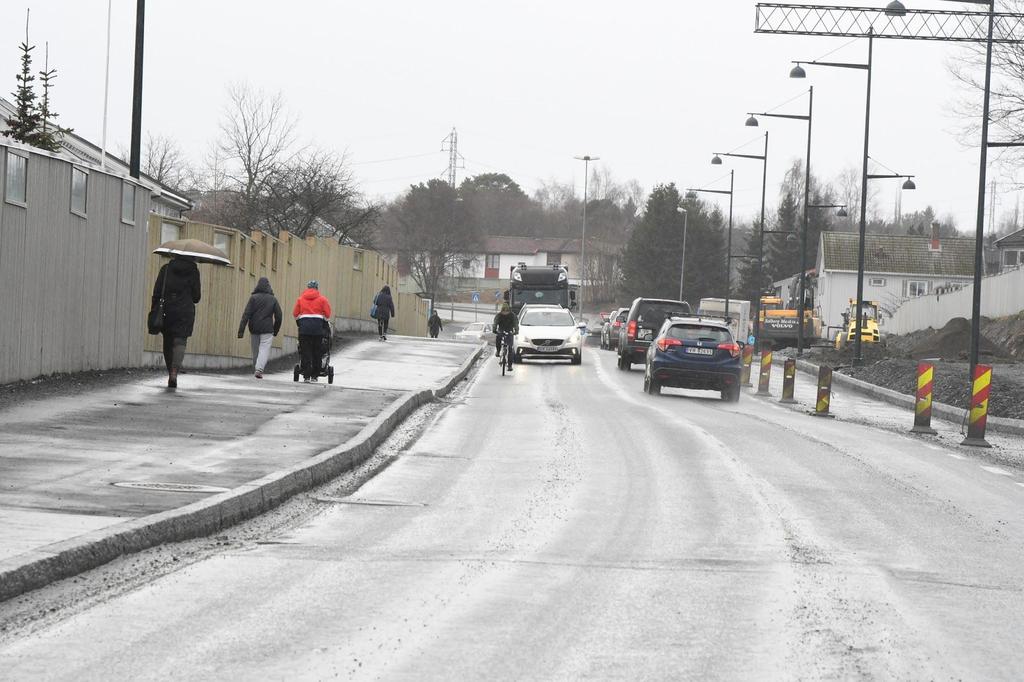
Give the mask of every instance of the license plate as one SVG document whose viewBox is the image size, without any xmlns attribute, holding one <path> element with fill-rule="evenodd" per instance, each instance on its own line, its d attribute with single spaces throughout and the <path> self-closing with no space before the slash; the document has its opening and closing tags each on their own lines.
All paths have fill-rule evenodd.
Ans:
<svg viewBox="0 0 1024 682">
<path fill-rule="evenodd" d="M 538 347 L 537 349 L 539 352 L 546 353 L 556 352 L 559 348 L 551 347 Z"/>
<path fill-rule="evenodd" d="M 710 348 L 688 347 L 684 348 L 684 352 L 689 354 L 702 355 L 710 356 L 714 354 L 714 350 Z"/>
</svg>

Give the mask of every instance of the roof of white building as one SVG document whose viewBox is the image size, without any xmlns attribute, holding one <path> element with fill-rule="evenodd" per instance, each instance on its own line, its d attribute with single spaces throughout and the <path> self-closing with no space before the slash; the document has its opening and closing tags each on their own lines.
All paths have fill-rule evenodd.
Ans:
<svg viewBox="0 0 1024 682">
<path fill-rule="evenodd" d="M 947 277 L 972 277 L 974 270 L 974 248 L 975 242 L 973 238 L 944 238 L 939 241 L 939 250 L 932 249 L 932 238 L 925 236 L 903 236 L 867 234 L 865 244 L 865 272 L 876 273 L 938 276 Z M 821 245 L 822 271 L 841 271 L 856 272 L 858 268 L 858 234 L 841 232 L 823 232 Z"/>
</svg>

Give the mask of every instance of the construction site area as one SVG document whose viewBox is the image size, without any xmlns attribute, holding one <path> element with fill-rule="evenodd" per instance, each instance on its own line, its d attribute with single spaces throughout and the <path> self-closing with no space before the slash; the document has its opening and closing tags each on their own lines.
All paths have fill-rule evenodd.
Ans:
<svg viewBox="0 0 1024 682">
<path fill-rule="evenodd" d="M 863 365 L 853 366 L 853 347 L 836 350 L 833 345 L 808 347 L 805 357 L 813 362 L 830 366 L 839 372 L 873 384 L 909 395 L 914 395 L 917 385 L 917 366 L 920 361 L 929 361 L 935 365 L 934 400 L 951 406 L 967 409 L 970 401 L 969 358 L 971 335 L 970 320 L 958 316 L 939 329 L 930 328 L 902 335 L 886 335 L 881 343 L 863 343 L 862 348 Z M 980 362 L 992 366 L 992 391 L 989 403 L 989 415 L 996 417 L 1024 419 L 1024 311 L 1016 315 L 992 319 L 982 318 L 979 352 Z"/>
</svg>

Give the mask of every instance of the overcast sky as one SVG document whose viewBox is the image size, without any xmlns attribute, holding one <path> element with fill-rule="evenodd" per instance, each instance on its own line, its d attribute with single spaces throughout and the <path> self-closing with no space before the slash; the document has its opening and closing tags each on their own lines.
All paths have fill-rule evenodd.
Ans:
<svg viewBox="0 0 1024 682">
<path fill-rule="evenodd" d="M 454 125 L 468 174 L 502 170 L 531 191 L 544 179 L 574 180 L 582 192 L 582 165 L 575 155 L 594 154 L 620 180 L 635 178 L 648 190 L 658 183 L 726 188 L 728 168 L 709 166 L 711 152 L 732 150 L 760 133 L 743 125 L 747 111 L 769 109 L 796 97 L 779 112 L 803 113 L 807 85 L 815 85 L 813 171 L 827 181 L 849 166 L 859 170 L 863 137 L 864 73 L 811 67 L 807 81 L 789 80 L 790 59 L 815 59 L 837 48 L 833 61 L 864 61 L 867 41 L 754 34 L 753 0 L 633 0 L 527 0 L 500 3 L 486 0 L 386 1 L 150 0 L 147 7 L 144 129 L 174 138 L 195 159 L 217 132 L 227 82 L 243 81 L 282 94 L 300 119 L 300 137 L 348 153 L 365 193 L 390 198 L 410 184 L 441 175 L 448 162 L 439 145 Z M 953 214 L 961 229 L 973 228 L 977 196 L 978 151 L 961 146 L 951 105 L 961 96 L 946 68 L 959 49 L 951 44 L 876 40 L 871 155 L 898 172 L 917 174 L 918 191 L 903 193 L 904 213 L 932 205 L 939 215 Z M 13 90 L 26 5 L 32 9 L 31 36 L 40 66 L 44 42 L 49 42 L 51 64 L 60 70 L 54 101 L 62 122 L 98 144 L 101 136 L 106 0 L 4 0 L 0 28 L 0 66 L 4 97 Z M 135 1 L 114 0 L 109 136 L 113 150 L 129 139 Z M 770 132 L 769 205 L 786 168 L 805 151 L 806 129 L 800 121 L 761 121 Z M 752 217 L 760 202 L 760 167 L 756 161 L 737 162 L 737 214 Z M 899 182 L 885 181 L 878 186 L 878 212 L 891 216 Z M 1008 188 L 999 198 L 1000 211 L 1012 212 L 1018 196 Z M 952 7 L 935 0 L 904 0 L 909 8 Z M 412 155 L 418 158 L 380 163 L 368 162 Z M 884 0 L 867 0 L 865 6 L 884 6 Z M 741 151 L 757 153 L 760 140 Z"/>
</svg>

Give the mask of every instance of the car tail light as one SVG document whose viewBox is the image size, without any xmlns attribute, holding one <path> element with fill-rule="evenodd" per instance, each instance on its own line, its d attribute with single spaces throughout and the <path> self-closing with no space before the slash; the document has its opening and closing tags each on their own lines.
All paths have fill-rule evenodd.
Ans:
<svg viewBox="0 0 1024 682">
<path fill-rule="evenodd" d="M 637 321 L 629 321 L 627 327 L 627 337 L 631 340 L 635 340 L 637 332 Z"/>
<path fill-rule="evenodd" d="M 719 344 L 717 348 L 720 350 L 727 350 L 733 358 L 739 358 L 741 350 L 738 344 L 734 342 L 724 343 Z"/>
<path fill-rule="evenodd" d="M 615 320 L 617 321 L 614 321 L 613 326 L 615 328 L 620 328 L 622 324 L 623 323 L 619 320 Z"/>
<path fill-rule="evenodd" d="M 682 342 L 678 339 L 666 337 L 663 337 L 657 341 L 657 346 L 661 351 L 666 352 L 670 347 L 683 346 Z"/>
</svg>

